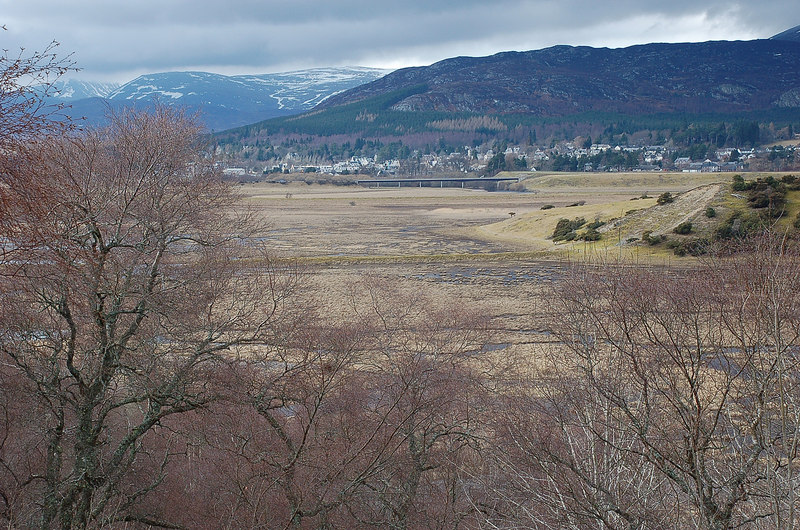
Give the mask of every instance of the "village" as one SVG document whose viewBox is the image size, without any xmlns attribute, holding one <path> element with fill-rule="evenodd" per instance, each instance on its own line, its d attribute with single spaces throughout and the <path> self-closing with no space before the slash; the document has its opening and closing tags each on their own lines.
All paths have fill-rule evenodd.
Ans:
<svg viewBox="0 0 800 530">
<path fill-rule="evenodd" d="M 463 147 L 449 152 L 442 150 L 423 153 L 419 150 L 410 151 L 405 158 L 387 158 L 379 151 L 371 156 L 351 156 L 345 159 L 318 161 L 294 151 L 288 151 L 281 157 L 264 163 L 246 156 L 242 159 L 227 159 L 222 163 L 223 173 L 230 178 L 246 180 L 260 180 L 266 175 L 293 174 L 314 174 L 332 176 L 365 175 L 372 177 L 417 177 L 449 173 L 470 174 L 477 176 L 494 174 L 500 171 L 522 171 L 643 172 L 669 171 L 673 172 L 704 173 L 779 170 L 794 170 L 800 163 L 800 150 L 797 145 L 790 143 L 762 147 L 709 149 L 701 158 L 682 156 L 682 150 L 664 145 L 639 146 L 600 144 L 581 145 L 573 141 L 556 143 L 550 147 L 521 145 Z M 274 148 L 276 156 L 281 151 Z"/>
</svg>

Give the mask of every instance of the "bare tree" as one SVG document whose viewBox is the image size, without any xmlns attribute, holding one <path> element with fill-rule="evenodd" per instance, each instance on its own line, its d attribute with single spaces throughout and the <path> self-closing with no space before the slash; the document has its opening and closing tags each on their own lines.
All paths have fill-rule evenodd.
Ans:
<svg viewBox="0 0 800 530">
<path fill-rule="evenodd" d="M 344 507 L 373 470 L 384 459 L 387 426 L 366 414 L 368 399 L 364 392 L 369 384 L 360 364 L 363 360 L 362 331 L 354 326 L 337 326 L 309 323 L 293 337 L 253 360 L 249 366 L 246 389 L 237 405 L 254 413 L 248 426 L 238 432 L 240 441 L 236 456 L 238 470 L 232 483 L 239 484 L 233 496 L 251 518 L 273 527 L 304 527 L 312 523 L 318 528 L 337 527 L 346 513 Z"/>
<path fill-rule="evenodd" d="M 716 258 L 691 271 L 637 268 L 606 264 L 602 267 L 575 266 L 566 280 L 553 288 L 550 325 L 560 339 L 518 394 L 522 397 L 510 406 L 503 430 L 515 456 L 500 461 L 506 480 L 530 494 L 509 496 L 508 509 L 544 527 L 598 525 L 605 528 L 652 528 L 671 527 L 730 528 L 744 525 L 787 528 L 795 526 L 797 480 L 795 458 L 797 414 L 798 276 L 796 243 L 767 234 L 730 254 Z"/>
<path fill-rule="evenodd" d="M 9 523 L 13 525 L 67 528 L 108 525 L 120 520 L 160 524 L 151 514 L 138 512 L 139 502 L 163 480 L 163 466 L 150 475 L 137 474 L 142 449 L 163 426 L 165 418 L 207 405 L 217 394 L 223 366 L 236 358 L 237 348 L 272 342 L 280 320 L 293 315 L 282 308 L 295 284 L 293 274 L 280 275 L 269 259 L 247 239 L 253 226 L 246 216 L 233 216 L 234 195 L 198 150 L 199 129 L 194 121 L 173 110 L 159 108 L 149 114 L 127 111 L 112 117 L 110 127 L 33 146 L 5 158 L 0 193 L 0 241 L 4 242 L 0 271 L 0 348 L 5 376 L 19 379 L 19 390 L 8 396 L 7 417 L 20 405 L 38 416 L 35 424 L 6 421 L 1 440 L 24 440 L 32 457 L 20 463 L 17 452 L 0 452 L 3 474 L 0 483 Z M 169 451 L 156 458 L 166 465 Z"/>
<path fill-rule="evenodd" d="M 473 457 L 482 439 L 483 417 L 474 407 L 486 376 L 480 356 L 484 324 L 455 302 L 447 312 L 446 302 L 436 303 L 370 282 L 352 288 L 355 316 L 345 310 L 325 315 L 307 313 L 308 322 L 250 358 L 236 387 L 241 389 L 229 404 L 215 406 L 224 428 L 210 428 L 210 459 L 223 465 L 220 510 L 210 519 L 245 521 L 251 526 L 290 528 L 387 527 L 456 526 L 473 512 L 460 471 L 475 464 Z"/>
<path fill-rule="evenodd" d="M 354 309 L 366 323 L 363 327 L 370 330 L 367 364 L 374 380 L 372 401 L 382 420 L 393 426 L 391 442 L 394 446 L 389 459 L 367 478 L 356 505 L 351 506 L 356 519 L 362 523 L 400 529 L 457 527 L 475 511 L 466 492 L 471 488 L 464 477 L 471 476 L 480 465 L 480 453 L 487 433 L 486 412 L 487 386 L 495 368 L 492 357 L 481 350 L 487 336 L 487 319 L 455 300 L 446 299 L 435 300 L 416 292 L 403 292 L 384 282 L 372 280 L 366 283 L 353 302 Z"/>
<path fill-rule="evenodd" d="M 723 315 L 725 326 L 732 338 L 733 347 L 738 351 L 747 352 L 751 362 L 746 368 L 747 381 L 763 398 L 763 411 L 758 410 L 759 400 L 750 404 L 749 418 L 759 421 L 757 429 L 764 442 L 764 454 L 758 461 L 759 474 L 765 478 L 757 492 L 748 498 L 749 510 L 755 523 L 764 528 L 797 528 L 799 479 L 797 462 L 798 432 L 800 425 L 800 314 L 800 254 L 797 242 L 778 232 L 767 231 L 763 236 L 746 241 L 736 247 L 735 258 L 714 261 L 713 266 L 721 277 L 719 283 L 724 285 L 729 303 Z"/>
<path fill-rule="evenodd" d="M 70 57 L 60 57 L 57 53 L 58 43 L 53 41 L 41 52 L 29 52 L 23 48 L 14 54 L 4 49 L 0 54 L 0 150 L 9 150 L 15 144 L 41 137 L 46 134 L 62 131 L 68 124 L 65 116 L 61 115 L 62 105 L 48 103 L 47 98 L 56 92 L 55 81 L 71 70 L 75 69 Z M 0 26 L 0 32 L 6 31 L 5 26 Z"/>
<path fill-rule="evenodd" d="M 637 440 L 628 426 L 609 412 L 614 409 L 609 403 L 587 389 L 580 379 L 566 373 L 565 366 L 552 366 L 548 358 L 547 371 L 524 374 L 517 390 L 506 394 L 496 416 L 497 442 L 493 457 L 496 468 L 493 504 L 486 508 L 487 520 L 493 527 L 506 528 L 524 522 L 536 528 L 664 528 L 675 522 L 674 507 L 677 501 L 666 486 L 665 481 L 645 458 L 627 451 Z"/>
</svg>

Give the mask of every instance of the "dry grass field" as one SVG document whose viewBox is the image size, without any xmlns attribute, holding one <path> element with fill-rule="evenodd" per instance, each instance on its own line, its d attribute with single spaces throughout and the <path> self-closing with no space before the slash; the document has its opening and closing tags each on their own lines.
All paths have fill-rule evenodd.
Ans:
<svg viewBox="0 0 800 530">
<path fill-rule="evenodd" d="M 501 253 L 552 250 L 553 246 L 547 239 L 559 217 L 578 217 L 607 219 L 623 217 L 627 211 L 651 206 L 655 200 L 633 200 L 645 195 L 653 198 L 665 191 L 675 194 L 703 185 L 730 180 L 730 175 L 710 174 L 580 173 L 528 174 L 523 183 L 527 192 L 493 192 L 455 188 L 368 188 L 349 186 L 321 186 L 302 183 L 278 184 L 248 184 L 240 187 L 245 203 L 259 211 L 272 227 L 267 236 L 278 253 L 299 258 L 391 258 L 396 259 L 450 257 Z M 545 205 L 555 206 L 549 210 L 540 210 Z M 569 206 L 583 201 L 583 206 Z"/>
<path fill-rule="evenodd" d="M 278 254 L 308 262 L 422 262 L 491 261 L 497 264 L 511 258 L 561 259 L 594 252 L 634 255 L 639 260 L 660 253 L 625 243 L 632 238 L 641 238 L 643 232 L 665 233 L 689 218 L 702 223 L 702 213 L 708 205 L 724 209 L 734 199 L 720 183 L 730 182 L 731 174 L 666 173 L 564 173 L 550 174 L 524 173 L 522 184 L 527 192 L 489 192 L 477 189 L 404 187 L 400 188 L 374 188 L 310 185 L 300 182 L 285 184 L 262 183 L 242 185 L 240 189 L 245 203 L 256 210 L 270 225 L 266 238 Z M 581 218 L 590 222 L 598 220 L 607 223 L 599 230 L 605 234 L 600 242 L 588 244 L 583 242 L 554 243 L 550 237 L 559 218 Z M 668 191 L 677 197 L 676 202 L 666 207 L 653 208 L 657 196 Z"/>
<path fill-rule="evenodd" d="M 455 188 L 374 188 L 309 185 L 304 183 L 243 185 L 239 188 L 245 202 L 269 223 L 268 241 L 277 254 L 305 265 L 326 294 L 324 302 L 334 308 L 343 301 L 352 284 L 369 275 L 380 277 L 409 290 L 445 297 L 460 305 L 479 306 L 493 317 L 493 343 L 498 350 L 524 354 L 534 344 L 551 340 L 534 316 L 546 307 L 545 290 L 570 261 L 584 257 L 645 260 L 658 263 L 675 262 L 675 256 L 636 245 L 618 245 L 633 234 L 640 236 L 644 226 L 665 230 L 702 211 L 709 203 L 722 204 L 721 182 L 730 181 L 729 174 L 528 174 L 523 182 L 527 192 L 493 192 Z M 609 220 L 604 239 L 596 243 L 574 242 L 555 244 L 548 238 L 561 217 Z M 667 190 L 680 198 L 668 208 L 654 209 L 655 197 Z"/>
</svg>

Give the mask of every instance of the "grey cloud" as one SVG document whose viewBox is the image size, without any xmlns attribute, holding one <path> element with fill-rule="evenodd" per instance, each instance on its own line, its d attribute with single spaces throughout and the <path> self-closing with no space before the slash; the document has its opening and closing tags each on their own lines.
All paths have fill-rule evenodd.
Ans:
<svg viewBox="0 0 800 530">
<path fill-rule="evenodd" d="M 10 30 L 2 36 L 33 49 L 55 39 L 61 41 L 63 51 L 75 51 L 75 59 L 89 77 L 115 76 L 122 72 L 174 70 L 195 67 L 262 72 L 295 67 L 377 63 L 399 65 L 410 62 L 426 64 L 454 55 L 484 55 L 506 50 L 527 50 L 557 44 L 580 44 L 618 46 L 655 41 L 726 39 L 767 37 L 800 22 L 800 5 L 794 0 L 753 3 L 710 0 L 637 1 L 631 0 L 604 3 L 581 0 L 504 0 L 488 3 L 483 0 L 416 0 L 377 2 L 373 0 L 231 0 L 140 0 L 132 3 L 101 0 L 25 0 L 0 0 L 0 9 Z"/>
</svg>

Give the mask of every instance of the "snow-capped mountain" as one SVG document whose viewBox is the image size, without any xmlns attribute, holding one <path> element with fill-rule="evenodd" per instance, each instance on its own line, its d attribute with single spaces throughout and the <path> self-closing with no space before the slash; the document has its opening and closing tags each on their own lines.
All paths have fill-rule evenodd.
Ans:
<svg viewBox="0 0 800 530">
<path fill-rule="evenodd" d="M 119 83 L 93 82 L 69 79 L 64 81 L 58 80 L 53 87 L 55 90 L 54 97 L 61 100 L 76 101 L 81 99 L 98 97 L 103 98 L 108 97 L 112 92 L 120 87 Z"/>
<path fill-rule="evenodd" d="M 181 105 L 192 111 L 197 111 L 208 128 L 217 131 L 253 123 L 269 118 L 300 113 L 310 109 L 333 95 L 379 78 L 388 73 L 387 70 L 358 67 L 322 68 L 271 74 L 228 76 L 203 72 L 172 72 L 143 75 L 111 91 L 101 99 L 73 100 L 69 113 L 74 118 L 85 118 L 90 124 L 101 120 L 108 107 L 115 108 L 122 106 L 146 106 L 156 102 L 168 105 Z"/>
</svg>

